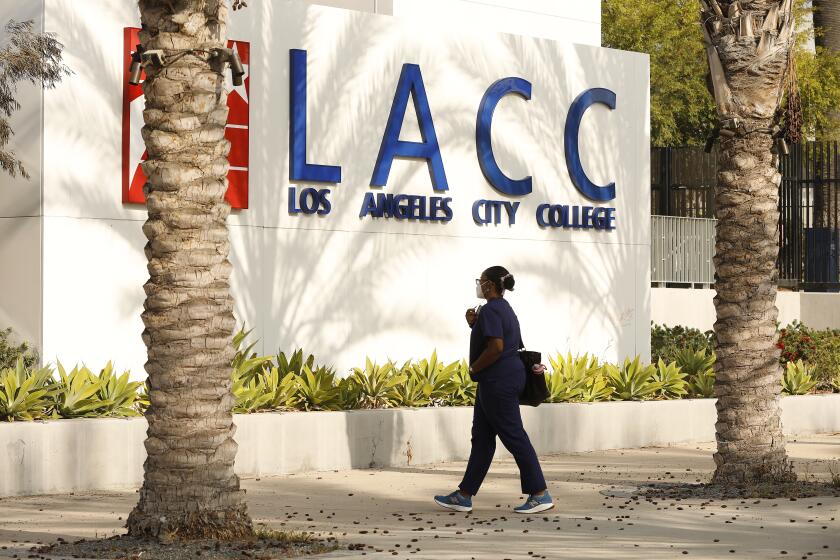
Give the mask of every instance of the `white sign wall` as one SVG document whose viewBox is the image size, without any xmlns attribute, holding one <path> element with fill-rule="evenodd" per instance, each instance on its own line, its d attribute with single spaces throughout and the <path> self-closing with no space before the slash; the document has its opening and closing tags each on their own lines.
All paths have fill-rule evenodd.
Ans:
<svg viewBox="0 0 840 560">
<path fill-rule="evenodd" d="M 649 356 L 649 150 L 648 67 L 647 56 L 486 31 L 420 19 L 402 19 L 288 2 L 265 2 L 232 14 L 229 37 L 250 43 L 249 206 L 229 218 L 237 316 L 262 339 L 258 349 L 266 353 L 302 347 L 343 372 L 366 358 L 402 360 L 421 357 L 436 349 L 445 360 L 467 355 L 468 334 L 463 311 L 476 303 L 473 280 L 487 267 L 501 263 L 515 274 L 518 288 L 507 296 L 520 317 L 526 344 L 544 352 L 590 352 L 611 360 L 639 354 Z M 46 29 L 67 28 L 56 19 L 76 15 L 80 37 L 68 44 L 68 60 L 77 73 L 56 90 L 45 93 L 44 248 L 44 358 L 86 362 L 95 368 L 109 358 L 141 377 L 145 351 L 140 336 L 145 267 L 142 207 L 122 204 L 120 174 L 123 30 L 137 21 L 117 14 L 85 28 L 83 15 L 96 10 L 95 2 L 82 0 L 47 11 Z M 395 158 L 385 187 L 371 187 L 372 177 L 404 64 L 419 66 L 449 189 L 435 192 L 425 160 Z M 290 50 L 306 50 L 307 163 L 342 167 L 340 184 L 289 180 Z M 476 121 L 480 103 L 490 85 L 508 76 L 531 83 L 530 100 L 514 94 L 501 97 L 492 120 L 492 149 L 500 170 L 513 180 L 532 176 L 532 193 L 513 197 L 494 188 L 482 172 L 476 151 Z M 615 199 L 591 201 L 573 184 L 564 154 L 569 109 L 580 94 L 595 87 L 615 92 L 615 109 L 596 102 L 581 116 L 579 138 L 582 170 L 596 186 L 615 182 Z M 359 216 L 367 192 L 450 198 L 452 221 L 440 222 Z M 614 208 L 614 230 L 539 227 L 536 213 L 543 204 Z M 290 214 L 289 195 L 310 188 L 329 191 L 330 214 Z M 478 225 L 472 207 L 479 200 L 519 203 L 514 225 L 502 213 L 500 223 Z M 409 101 L 399 139 L 422 141 L 413 101 Z"/>
</svg>

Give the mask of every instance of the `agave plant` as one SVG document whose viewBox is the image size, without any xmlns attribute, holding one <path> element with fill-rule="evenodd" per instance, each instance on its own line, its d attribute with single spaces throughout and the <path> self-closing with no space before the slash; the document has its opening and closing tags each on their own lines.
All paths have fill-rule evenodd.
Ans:
<svg viewBox="0 0 840 560">
<path fill-rule="evenodd" d="M 273 366 L 264 370 L 257 379 L 262 392 L 267 395 L 267 399 L 264 400 L 261 408 L 274 410 L 291 407 L 294 396 L 298 387 L 297 376 L 294 372 L 289 372 L 284 375 L 277 366 Z"/>
<path fill-rule="evenodd" d="M 14 368 L 6 368 L 0 372 L 0 419 L 7 421 L 22 420 L 33 420 L 41 418 L 45 415 L 49 404 L 49 396 L 54 387 L 54 382 L 52 376 L 52 370 L 48 367 L 30 370 L 26 368 L 23 358 L 19 357 Z"/>
<path fill-rule="evenodd" d="M 376 365 L 366 358 L 365 369 L 355 368 L 349 379 L 355 386 L 359 394 L 359 400 L 361 408 L 385 408 L 394 406 L 396 398 L 396 386 L 407 381 L 407 375 L 400 373 L 394 373 L 394 364 L 390 361 L 381 366 Z"/>
<path fill-rule="evenodd" d="M 263 407 L 266 401 L 270 399 L 270 395 L 266 394 L 262 389 L 256 378 L 247 379 L 235 377 L 232 381 L 232 390 L 235 400 L 233 408 L 233 412 L 238 413 L 249 413 L 254 412 Z"/>
<path fill-rule="evenodd" d="M 678 399 L 683 397 L 688 394 L 688 383 L 686 380 L 686 374 L 682 372 L 676 362 L 667 363 L 660 357 L 652 377 L 653 381 L 661 384 L 661 388 L 657 390 L 655 394 L 660 397 L 666 399 Z"/>
<path fill-rule="evenodd" d="M 435 350 L 429 359 L 423 359 L 410 365 L 411 371 L 417 376 L 418 382 L 422 384 L 422 390 L 432 405 L 443 405 L 447 398 L 451 396 L 456 387 L 454 376 L 460 366 L 460 362 L 456 362 L 446 365 L 439 361 Z"/>
<path fill-rule="evenodd" d="M 150 405 L 150 399 L 149 395 L 150 391 L 149 379 L 147 378 L 143 383 L 140 391 L 135 405 L 137 410 L 141 415 L 145 413 L 148 409 Z"/>
<path fill-rule="evenodd" d="M 235 351 L 231 364 L 233 370 L 231 379 L 235 382 L 240 380 L 240 387 L 251 384 L 263 371 L 266 367 L 274 358 L 270 356 L 258 356 L 252 351 L 258 341 L 253 342 L 243 349 L 241 347 L 251 330 L 245 331 L 243 326 L 233 337 L 233 344 Z"/>
<path fill-rule="evenodd" d="M 600 368 L 597 357 L 591 357 L 587 354 L 574 357 L 569 353 L 565 357 L 558 353 L 557 358 L 549 356 L 549 360 L 552 370 L 546 378 L 549 395 L 547 402 L 555 403 L 582 400 L 582 396 L 587 383 L 597 373 Z"/>
<path fill-rule="evenodd" d="M 689 383 L 689 388 L 691 395 L 695 397 L 710 398 L 714 397 L 714 386 L 716 377 L 713 369 L 710 369 L 705 372 L 698 373 L 690 378 Z"/>
<path fill-rule="evenodd" d="M 301 348 L 292 353 L 291 358 L 287 358 L 284 352 L 279 351 L 275 358 L 278 370 L 283 377 L 289 373 L 293 373 L 298 376 L 302 374 L 304 365 L 311 370 L 315 370 L 315 357 L 310 354 L 304 360 L 304 354 Z"/>
<path fill-rule="evenodd" d="M 813 367 L 800 359 L 795 362 L 788 362 L 782 378 L 783 392 L 789 395 L 803 395 L 812 391 L 818 383 L 812 377 Z"/>
<path fill-rule="evenodd" d="M 336 383 L 334 371 L 325 367 L 321 367 L 313 371 L 309 366 L 304 364 L 300 375 L 294 377 L 296 386 L 294 393 L 289 402 L 294 407 L 305 410 L 337 410 L 340 406 L 341 393 Z"/>
<path fill-rule="evenodd" d="M 407 380 L 394 386 L 393 397 L 392 399 L 394 406 L 411 407 L 422 407 L 430 405 L 430 398 L 425 389 L 426 385 L 423 378 L 413 370 L 410 363 L 406 363 L 399 371 Z M 394 368 L 395 372 L 398 369 Z"/>
<path fill-rule="evenodd" d="M 129 382 L 129 372 L 125 371 L 119 377 L 115 374 L 113 364 L 109 361 L 99 374 L 100 387 L 98 393 L 98 398 L 104 403 L 110 403 L 102 407 L 101 414 L 109 416 L 138 416 L 142 414 L 138 411 L 138 402 L 141 396 L 137 391 L 145 383 L 141 381 L 135 382 Z"/>
<path fill-rule="evenodd" d="M 621 368 L 611 364 L 606 364 L 605 369 L 608 384 L 614 389 L 613 397 L 617 400 L 641 400 L 652 396 L 662 389 L 662 384 L 653 379 L 656 368 L 652 365 L 641 365 L 639 355 L 632 361 L 626 358 Z"/>
<path fill-rule="evenodd" d="M 468 364 L 465 360 L 461 360 L 453 373 L 452 378 L 453 385 L 451 394 L 447 397 L 446 404 L 452 406 L 469 406 L 475 403 L 477 388 L 477 383 L 470 377 Z"/>
<path fill-rule="evenodd" d="M 710 398 L 714 396 L 714 389 L 715 375 L 713 366 L 716 360 L 716 354 L 713 352 L 709 354 L 703 349 L 695 351 L 689 348 L 685 348 L 676 353 L 676 364 L 688 377 L 688 387 L 690 395 L 694 397 Z"/>
<path fill-rule="evenodd" d="M 232 379 L 240 379 L 247 383 L 252 381 L 256 381 L 258 377 L 262 374 L 265 369 L 269 367 L 273 359 L 273 356 L 254 356 L 241 361 L 233 367 Z"/>
<path fill-rule="evenodd" d="M 239 363 L 254 355 L 252 352 L 258 341 L 252 343 L 243 349 L 241 347 L 245 340 L 253 330 L 253 329 L 246 331 L 244 325 L 233 337 L 232 343 L 235 353 L 234 357 L 232 361 L 235 368 Z"/>
<path fill-rule="evenodd" d="M 689 348 L 685 348 L 676 353 L 676 364 L 680 370 L 689 376 L 707 375 L 711 372 L 714 375 L 713 367 L 717 357 L 713 351 L 710 355 L 703 349 L 695 351 Z"/>
<path fill-rule="evenodd" d="M 587 378 L 586 382 L 582 388 L 578 398 L 583 402 L 597 402 L 610 400 L 615 390 L 610 384 L 607 377 L 605 367 L 601 366 L 594 374 Z"/>
<path fill-rule="evenodd" d="M 339 381 L 338 386 L 337 408 L 340 410 L 353 410 L 361 407 L 361 394 L 359 388 L 351 379 L 346 378 Z"/>
<path fill-rule="evenodd" d="M 87 367 L 77 365 L 68 373 L 60 362 L 56 362 L 59 378 L 54 390 L 48 394 L 53 417 L 70 418 L 99 416 L 107 413 L 108 409 L 115 404 L 111 401 L 100 398 L 99 393 L 103 386 L 103 381 L 93 375 Z"/>
</svg>

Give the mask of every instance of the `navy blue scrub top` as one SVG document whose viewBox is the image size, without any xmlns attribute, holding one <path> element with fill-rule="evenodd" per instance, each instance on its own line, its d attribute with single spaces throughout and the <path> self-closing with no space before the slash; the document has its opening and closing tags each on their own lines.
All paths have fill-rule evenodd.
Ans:
<svg viewBox="0 0 840 560">
<path fill-rule="evenodd" d="M 497 298 L 489 301 L 480 308 L 477 318 L 472 328 L 470 340 L 470 364 L 474 363 L 487 347 L 487 338 L 503 338 L 503 351 L 498 360 L 483 370 L 476 372 L 475 376 L 478 381 L 496 381 L 502 379 L 510 379 L 514 383 L 524 370 L 524 366 L 518 354 L 521 337 L 519 322 L 517 317 L 509 303 L 504 298 Z"/>
</svg>

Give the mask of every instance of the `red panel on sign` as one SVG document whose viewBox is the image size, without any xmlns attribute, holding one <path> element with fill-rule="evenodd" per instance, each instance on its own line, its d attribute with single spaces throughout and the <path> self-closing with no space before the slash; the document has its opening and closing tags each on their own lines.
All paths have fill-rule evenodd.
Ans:
<svg viewBox="0 0 840 560">
<path fill-rule="evenodd" d="M 141 86 L 129 84 L 131 56 L 139 42 L 139 28 L 124 28 L 124 53 L 122 148 L 122 203 L 146 203 L 143 189 L 146 179 L 140 164 L 148 158 L 141 134 L 145 101 Z M 232 142 L 229 159 L 231 168 L 228 174 L 229 187 L 225 198 L 233 208 L 243 209 L 248 207 L 249 127 L 250 47 L 249 42 L 229 40 L 227 46 L 237 52 L 246 71 L 243 86 L 234 86 L 229 71 L 225 73 L 229 112 L 225 137 Z M 141 82 L 146 76 L 141 73 Z"/>
</svg>

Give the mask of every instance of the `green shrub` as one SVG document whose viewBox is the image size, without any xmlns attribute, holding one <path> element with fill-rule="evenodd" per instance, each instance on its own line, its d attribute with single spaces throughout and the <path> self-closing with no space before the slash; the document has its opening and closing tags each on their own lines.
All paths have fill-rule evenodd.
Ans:
<svg viewBox="0 0 840 560">
<path fill-rule="evenodd" d="M 814 330 L 797 321 L 789 325 L 779 330 L 779 339 L 776 346 L 780 348 L 780 362 L 784 367 L 787 363 L 802 360 L 810 364 L 813 377 L 817 383 L 816 389 L 831 390 L 833 376 L 840 368 L 840 330 L 836 329 Z"/>
<path fill-rule="evenodd" d="M 46 416 L 49 405 L 49 397 L 54 385 L 52 371 L 48 368 L 33 369 L 25 367 L 24 356 L 19 356 L 14 368 L 5 368 L 0 371 L 0 420 L 8 421 L 21 420 L 36 420 Z"/>
<path fill-rule="evenodd" d="M 840 334 L 836 331 L 818 331 L 813 334 L 817 345 L 811 356 L 811 363 L 813 367 L 813 373 L 818 389 L 831 390 L 832 386 L 832 381 L 834 377 L 840 369 Z"/>
<path fill-rule="evenodd" d="M 779 330 L 779 338 L 776 345 L 780 350 L 780 363 L 783 365 L 798 360 L 811 361 L 813 351 L 816 350 L 816 342 L 813 338 L 811 330 L 798 321 L 793 321 L 791 324 Z"/>
<path fill-rule="evenodd" d="M 787 362 L 782 381 L 783 393 L 791 395 L 803 395 L 812 391 L 816 386 L 816 382 L 811 375 L 812 371 L 812 366 L 804 362 L 800 359 L 795 362 Z"/>
<path fill-rule="evenodd" d="M 658 363 L 659 358 L 668 363 L 676 361 L 678 353 L 686 348 L 692 351 L 705 350 L 708 355 L 714 351 L 714 335 L 713 331 L 702 332 L 697 329 L 680 326 L 669 327 L 664 325 L 657 325 L 652 323 L 651 334 L 651 355 L 653 363 Z"/>
<path fill-rule="evenodd" d="M 0 330 L 0 370 L 15 369 L 19 360 L 22 360 L 24 369 L 29 370 L 34 368 L 38 361 L 38 355 L 37 351 L 31 348 L 29 344 L 25 341 L 17 345 L 11 342 L 10 338 L 13 331 L 12 327 Z"/>
<path fill-rule="evenodd" d="M 656 367 L 652 365 L 642 365 L 637 355 L 632 362 L 628 357 L 621 367 L 611 364 L 605 364 L 605 368 L 608 386 L 614 388 L 612 397 L 616 400 L 640 400 L 652 397 L 659 391 L 663 389 L 662 383 L 654 380 L 654 375 L 656 371 Z"/>
</svg>

